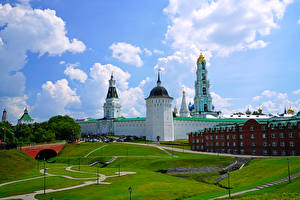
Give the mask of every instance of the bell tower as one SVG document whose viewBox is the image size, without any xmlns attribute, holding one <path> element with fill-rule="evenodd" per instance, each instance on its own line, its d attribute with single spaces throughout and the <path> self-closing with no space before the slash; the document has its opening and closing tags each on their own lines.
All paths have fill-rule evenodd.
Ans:
<svg viewBox="0 0 300 200">
<path fill-rule="evenodd" d="M 196 74 L 197 78 L 195 82 L 195 90 L 194 105 L 194 109 L 192 113 L 194 117 L 205 117 L 206 114 L 213 114 L 209 112 L 213 112 L 212 98 L 210 94 L 210 84 L 208 79 L 207 78 L 207 74 L 206 61 L 201 52 L 200 55 L 198 59 L 197 60 L 197 69 Z"/>
<path fill-rule="evenodd" d="M 104 118 L 110 119 L 111 118 L 117 118 L 121 116 L 121 104 L 119 103 L 119 99 L 116 88 L 116 82 L 114 79 L 113 74 L 112 72 L 109 82 L 109 86 L 107 95 L 106 100 L 103 107 L 104 107 Z"/>
</svg>

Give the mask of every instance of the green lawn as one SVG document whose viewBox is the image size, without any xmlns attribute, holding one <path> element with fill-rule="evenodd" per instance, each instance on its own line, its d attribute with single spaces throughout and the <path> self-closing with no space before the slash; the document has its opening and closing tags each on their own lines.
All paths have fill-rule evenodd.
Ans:
<svg viewBox="0 0 300 200">
<path fill-rule="evenodd" d="M 109 178 L 104 181 L 112 184 L 92 185 L 67 191 L 51 193 L 44 195 L 37 195 L 37 199 L 49 199 L 53 197 L 56 199 L 78 199 L 82 200 L 89 199 L 129 199 L 128 189 L 129 185 L 133 188 L 132 199 L 189 199 L 191 200 L 206 199 L 227 194 L 227 190 L 218 186 L 214 185 L 214 179 L 218 176 L 218 172 L 187 174 L 182 177 L 177 177 L 170 175 L 157 172 L 167 170 L 168 168 L 216 166 L 221 167 L 227 166 L 235 160 L 235 158 L 210 155 L 192 154 L 188 154 L 180 152 L 172 152 L 176 157 L 170 156 L 163 151 L 154 147 L 120 143 L 83 143 L 79 144 L 67 144 L 60 154 L 51 160 L 56 160 L 56 163 L 46 163 L 47 171 L 52 174 L 70 176 L 75 178 L 92 177 L 96 177 L 97 166 L 90 167 L 86 165 L 96 161 L 106 161 L 115 155 L 120 157 L 111 164 L 104 168 L 98 168 L 99 173 L 110 176 L 115 175 L 119 170 L 124 171 L 137 172 L 135 174 L 118 177 Z M 287 176 L 287 165 L 286 158 L 264 158 L 264 159 L 252 159 L 247 166 L 230 174 L 231 180 L 232 192 L 240 191 L 280 179 Z M 41 176 L 39 169 L 43 168 L 43 163 L 35 161 L 32 158 L 21 152 L 13 150 L 1 151 L 0 156 L 5 162 L 0 162 L 0 174 L 3 175 L 1 181 L 5 182 L 26 177 L 34 177 Z M 265 198 L 269 197 L 272 199 L 276 190 L 283 191 L 277 194 L 284 199 L 285 197 L 298 198 L 299 194 L 299 178 L 288 185 L 284 183 L 265 190 L 269 196 L 261 196 L 265 194 L 259 192 L 242 195 L 241 198 Z M 20 183 L 16 183 L 0 187 L 0 197 L 29 193 L 37 190 L 41 190 L 43 186 L 43 178 L 40 178 Z M 47 178 L 47 188 L 60 188 L 83 183 L 85 180 L 72 180 L 56 176 Z M 300 157 L 290 157 L 291 174 L 292 174 L 300 171 Z M 72 170 L 79 170 L 79 159 L 80 161 L 80 171 L 84 173 L 66 171 L 65 167 L 73 164 Z M 83 156 L 100 147 L 104 147 L 85 157 Z M 227 186 L 227 179 L 223 179 L 220 184 Z M 286 187 L 287 193 L 282 193 Z M 16 168 L 15 165 L 20 165 L 20 168 Z M 205 183 L 206 180 L 210 184 Z"/>
<path fill-rule="evenodd" d="M 244 200 L 257 199 L 267 200 L 272 199 L 277 200 L 300 199 L 300 177 L 293 179 L 291 183 L 287 182 L 286 182 L 276 185 L 257 191 L 251 192 L 236 196 L 232 197 L 232 199 L 240 199 Z"/>
<path fill-rule="evenodd" d="M 38 168 L 38 162 L 28 155 L 20 151 L 14 150 L 0 150 L 0 183 L 5 182 L 8 180 L 18 179 L 22 178 L 35 176 L 39 175 Z"/>
</svg>

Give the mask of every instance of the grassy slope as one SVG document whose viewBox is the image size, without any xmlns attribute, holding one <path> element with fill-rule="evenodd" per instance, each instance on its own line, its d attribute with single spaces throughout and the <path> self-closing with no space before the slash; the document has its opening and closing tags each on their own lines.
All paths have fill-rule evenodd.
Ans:
<svg viewBox="0 0 300 200">
<path fill-rule="evenodd" d="M 230 183 L 232 188 L 231 192 L 233 193 L 251 188 L 271 182 L 282 178 L 287 177 L 287 163 L 286 158 L 270 158 L 266 159 L 254 159 L 250 161 L 249 165 L 248 165 L 241 169 L 233 172 L 230 175 Z M 290 157 L 291 174 L 297 173 L 295 172 L 300 172 L 300 157 Z M 200 195 L 189 199 L 200 199 L 202 198 L 220 196 L 227 193 L 222 192 L 215 194 L 207 194 L 204 196 Z M 220 184 L 227 186 L 228 179 L 223 179 Z"/>
<path fill-rule="evenodd" d="M 246 193 L 242 195 L 239 195 L 232 198 L 234 199 L 240 199 L 244 200 L 257 199 L 267 200 L 272 199 L 276 200 L 291 199 L 300 199 L 300 177 L 297 177 L 299 178 L 293 179 L 291 183 L 286 182 L 257 191 L 253 192 Z"/>
<path fill-rule="evenodd" d="M 0 150 L 0 183 L 5 182 L 8 180 L 17 179 L 25 177 L 29 177 L 35 175 L 39 175 L 37 167 L 38 165 L 37 161 L 28 155 L 20 151 L 14 150 Z"/>
</svg>

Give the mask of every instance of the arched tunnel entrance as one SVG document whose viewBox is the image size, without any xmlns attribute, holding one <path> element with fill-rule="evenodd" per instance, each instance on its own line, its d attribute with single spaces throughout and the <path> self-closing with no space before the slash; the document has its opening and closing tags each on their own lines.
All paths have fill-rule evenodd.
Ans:
<svg viewBox="0 0 300 200">
<path fill-rule="evenodd" d="M 50 158 L 57 156 L 57 155 L 56 151 L 55 151 L 51 149 L 43 149 L 45 150 L 41 150 L 36 156 L 35 159 L 40 160 L 44 160 L 44 159 L 48 160 Z"/>
</svg>

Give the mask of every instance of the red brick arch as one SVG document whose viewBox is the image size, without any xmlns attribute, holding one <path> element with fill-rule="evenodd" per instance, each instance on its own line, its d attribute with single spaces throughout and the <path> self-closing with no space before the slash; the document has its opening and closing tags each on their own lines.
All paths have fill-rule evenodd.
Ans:
<svg viewBox="0 0 300 200">
<path fill-rule="evenodd" d="M 21 152 L 22 151 L 29 155 L 35 159 L 38 153 L 43 150 L 48 149 L 54 150 L 57 154 L 59 153 L 64 146 L 66 144 L 46 144 L 44 145 L 30 146 L 21 148 Z"/>
</svg>

